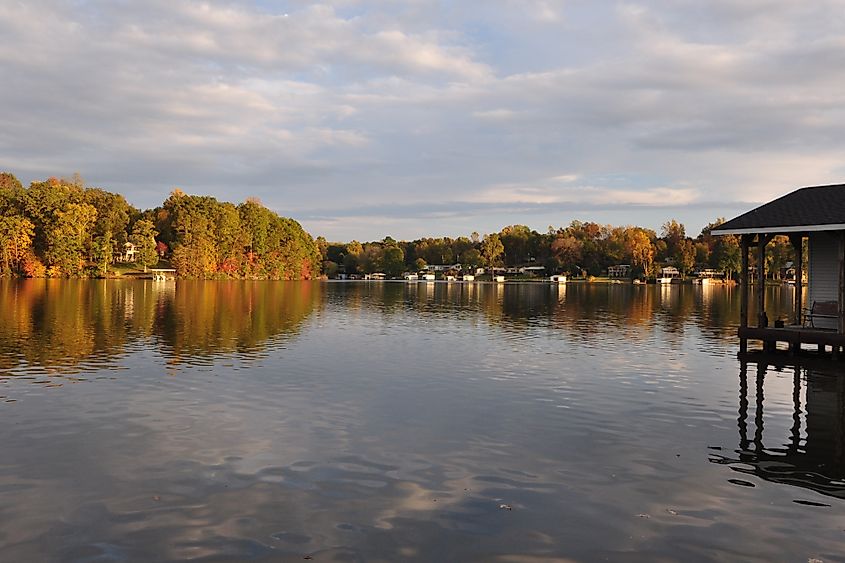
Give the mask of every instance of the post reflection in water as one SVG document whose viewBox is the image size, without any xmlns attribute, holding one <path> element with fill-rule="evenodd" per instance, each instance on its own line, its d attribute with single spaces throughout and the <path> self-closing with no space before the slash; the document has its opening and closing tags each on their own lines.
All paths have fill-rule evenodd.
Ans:
<svg viewBox="0 0 845 563">
<path fill-rule="evenodd" d="M 739 374 L 739 393 L 737 426 L 739 433 L 739 446 L 734 457 L 711 454 L 711 462 L 727 465 L 740 474 L 755 476 L 764 480 L 808 489 L 824 495 L 845 499 L 845 373 L 838 367 L 813 368 L 789 367 L 792 372 L 792 415 L 788 435 L 780 439 L 768 436 L 769 445 L 765 445 L 765 380 L 771 367 L 761 360 L 753 371 L 755 386 L 755 404 L 753 414 L 754 435 L 749 438 L 749 363 L 742 361 Z M 802 409 L 802 390 L 805 397 Z"/>
</svg>

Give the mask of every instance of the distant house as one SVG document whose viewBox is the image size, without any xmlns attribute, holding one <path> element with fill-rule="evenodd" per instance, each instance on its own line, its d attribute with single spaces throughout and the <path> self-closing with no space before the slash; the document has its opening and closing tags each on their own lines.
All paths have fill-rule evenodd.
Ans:
<svg viewBox="0 0 845 563">
<path fill-rule="evenodd" d="M 706 269 L 702 269 L 695 273 L 698 277 L 705 278 L 713 278 L 718 277 L 724 275 L 724 273 L 718 270 L 709 268 L 704 268 Z"/>
<path fill-rule="evenodd" d="M 630 277 L 631 271 L 631 266 L 627 264 L 621 264 L 619 265 L 609 266 L 607 270 L 608 276 L 610 278 L 626 278 Z"/>
<path fill-rule="evenodd" d="M 785 282 L 790 283 L 794 283 L 796 278 L 797 271 L 792 261 L 787 261 L 781 271 L 781 277 Z M 807 272 L 802 270 L 802 280 L 806 285 L 807 279 Z"/>
<path fill-rule="evenodd" d="M 114 259 L 116 262 L 133 263 L 136 261 L 137 255 L 137 250 L 134 244 L 130 242 L 126 242 L 123 246 L 123 251 L 115 253 Z"/>
<path fill-rule="evenodd" d="M 545 266 L 526 266 L 519 268 L 519 273 L 527 275 L 543 275 L 545 272 Z"/>
<path fill-rule="evenodd" d="M 802 343 L 818 344 L 820 347 L 830 345 L 835 354 L 845 343 L 845 316 L 842 311 L 845 300 L 845 185 L 828 185 L 802 188 L 741 215 L 712 230 L 713 235 L 734 235 L 740 237 L 742 263 L 741 272 L 742 278 L 740 342 L 744 351 L 747 338 L 762 340 L 772 349 L 776 341 L 788 341 L 793 351 Z M 766 311 L 764 284 L 758 283 L 756 292 L 757 312 L 756 327 L 749 327 L 748 319 L 749 281 L 749 250 L 753 247 L 760 270 L 759 279 L 765 279 L 765 251 L 767 243 L 776 235 L 788 235 L 795 252 L 794 274 L 795 286 L 794 312 L 790 320 L 794 329 L 768 329 L 769 320 Z M 809 251 L 807 279 L 808 283 L 807 307 L 802 301 L 803 275 L 803 241 L 806 237 Z"/>
<path fill-rule="evenodd" d="M 658 284 L 668 284 L 677 283 L 681 281 L 680 276 L 680 272 L 676 267 L 672 266 L 661 267 L 660 274 L 656 280 Z"/>
<path fill-rule="evenodd" d="M 426 265 L 423 269 L 424 271 L 433 272 L 459 271 L 461 271 L 462 267 L 460 263 L 448 265 L 444 264 L 430 264 Z"/>
</svg>

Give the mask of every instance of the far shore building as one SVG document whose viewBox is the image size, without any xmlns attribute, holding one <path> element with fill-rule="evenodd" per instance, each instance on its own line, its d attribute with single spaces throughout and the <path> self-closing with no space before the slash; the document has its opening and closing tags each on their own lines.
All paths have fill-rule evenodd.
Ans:
<svg viewBox="0 0 845 563">
<path fill-rule="evenodd" d="M 740 238 L 742 262 L 741 273 L 741 315 L 739 333 L 741 351 L 745 352 L 748 339 L 763 341 L 765 350 L 773 350 L 777 342 L 788 342 L 791 352 L 799 349 L 802 343 L 817 345 L 822 352 L 829 345 L 833 354 L 837 356 L 845 345 L 845 316 L 842 311 L 845 300 L 845 184 L 802 188 L 756 208 L 721 225 L 711 231 L 715 235 L 734 235 Z M 759 279 L 765 280 L 765 248 L 775 235 L 787 235 L 795 251 L 794 310 L 790 319 L 771 326 L 776 319 L 770 319 L 766 312 L 765 283 L 756 283 L 756 319 L 749 326 L 749 250 L 755 251 L 760 271 Z M 802 271 L 803 255 L 803 242 L 806 237 L 808 245 L 807 302 L 802 301 L 805 275 Z"/>
<path fill-rule="evenodd" d="M 631 273 L 631 266 L 628 264 L 622 264 L 618 265 L 608 266 L 607 273 L 609 278 L 626 278 L 630 277 Z"/>
<path fill-rule="evenodd" d="M 123 246 L 123 251 L 115 253 L 114 258 L 116 262 L 131 263 L 135 263 L 137 256 L 137 250 L 134 244 L 130 242 L 126 242 Z"/>
<path fill-rule="evenodd" d="M 462 266 L 459 262 L 455 264 L 428 264 L 422 268 L 422 270 L 434 273 L 438 272 L 457 271 L 461 271 Z"/>
</svg>

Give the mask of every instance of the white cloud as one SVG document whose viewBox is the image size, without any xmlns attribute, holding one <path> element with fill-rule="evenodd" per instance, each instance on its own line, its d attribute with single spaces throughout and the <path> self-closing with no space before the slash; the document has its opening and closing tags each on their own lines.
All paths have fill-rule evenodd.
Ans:
<svg viewBox="0 0 845 563">
<path fill-rule="evenodd" d="M 845 114 L 838 94 L 845 86 L 845 2 L 830 0 L 808 3 L 773 0 L 731 1 L 655 0 L 622 4 L 503 0 L 446 6 L 432 0 L 397 3 L 379 0 L 289 3 L 282 11 L 248 3 L 151 1 L 143 3 L 42 1 L 0 4 L 0 73 L 3 77 L 0 165 L 28 180 L 79 171 L 92 182 L 123 191 L 138 205 L 154 205 L 175 185 L 232 199 L 256 194 L 284 213 L 311 212 L 326 201 L 336 211 L 330 227 L 342 238 L 379 238 L 398 228 L 397 236 L 420 235 L 433 226 L 430 218 L 459 208 L 475 222 L 466 229 L 491 230 L 507 223 L 531 221 L 538 205 L 560 210 L 558 224 L 570 221 L 564 204 L 588 206 L 591 214 L 623 204 L 638 205 L 638 219 L 653 227 L 662 222 L 668 205 L 694 210 L 712 200 L 741 207 L 807 184 L 841 181 L 845 163 Z M 420 216 L 401 220 L 358 221 L 366 208 L 393 205 Z M 510 204 L 506 219 L 488 210 Z"/>
</svg>

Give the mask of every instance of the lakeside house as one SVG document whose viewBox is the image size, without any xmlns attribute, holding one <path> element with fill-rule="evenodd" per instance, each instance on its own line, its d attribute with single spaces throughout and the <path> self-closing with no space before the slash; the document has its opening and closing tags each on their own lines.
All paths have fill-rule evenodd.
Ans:
<svg viewBox="0 0 845 563">
<path fill-rule="evenodd" d="M 422 270 L 428 272 L 432 273 L 452 271 L 461 271 L 462 266 L 459 262 L 454 264 L 430 264 L 423 266 Z"/>
<path fill-rule="evenodd" d="M 630 277 L 631 273 L 631 265 L 627 264 L 621 264 L 617 265 L 609 266 L 607 270 L 607 274 L 609 278 L 626 278 Z"/>
<path fill-rule="evenodd" d="M 793 352 L 803 344 L 816 344 L 822 351 L 829 345 L 834 355 L 838 354 L 845 341 L 845 316 L 842 311 L 845 300 L 845 185 L 828 185 L 801 188 L 741 215 L 712 230 L 713 235 L 734 235 L 740 238 L 742 263 L 741 272 L 741 315 L 739 333 L 741 351 L 746 351 L 747 339 L 762 340 L 766 349 L 773 350 L 777 342 L 787 342 Z M 757 318 L 754 326 L 749 326 L 749 250 L 756 253 L 760 280 L 766 280 L 765 248 L 775 235 L 787 235 L 795 252 L 794 310 L 791 318 L 770 328 L 766 309 L 764 283 L 756 283 Z M 803 302 L 804 273 L 802 271 L 804 238 L 808 246 L 807 303 Z"/>
<path fill-rule="evenodd" d="M 676 267 L 672 266 L 668 266 L 661 268 L 660 276 L 656 279 L 658 284 L 666 284 L 677 283 L 681 281 L 680 276 L 680 272 Z"/>
<path fill-rule="evenodd" d="M 123 246 L 123 251 L 115 253 L 114 260 L 115 262 L 132 263 L 136 262 L 137 254 L 137 250 L 135 245 L 130 242 L 126 242 Z"/>
</svg>

